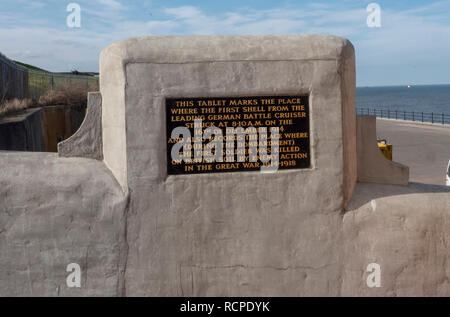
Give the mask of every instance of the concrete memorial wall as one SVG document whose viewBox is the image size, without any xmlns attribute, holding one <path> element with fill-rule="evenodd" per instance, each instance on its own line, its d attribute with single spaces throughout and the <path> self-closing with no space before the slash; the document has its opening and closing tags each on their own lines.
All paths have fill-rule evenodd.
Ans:
<svg viewBox="0 0 450 317">
<path fill-rule="evenodd" d="M 127 290 L 136 295 L 263 295 L 338 294 L 339 267 L 337 261 L 340 214 L 356 182 L 355 89 L 354 51 L 349 41 L 331 36 L 264 36 L 260 37 L 172 37 L 131 39 L 111 45 L 102 52 L 100 65 L 103 102 L 103 140 L 105 162 L 116 176 L 124 189 L 129 191 L 131 201 L 127 226 L 128 240 L 133 242 L 129 249 L 126 274 Z M 169 142 L 174 126 L 189 127 L 195 123 L 187 116 L 205 116 L 203 123 L 213 122 L 218 129 L 218 122 L 228 123 L 227 127 L 245 124 L 244 113 L 272 115 L 270 119 L 255 119 L 252 127 L 284 127 L 283 137 L 278 141 L 294 141 L 292 154 L 307 154 L 308 158 L 292 168 L 266 173 L 243 166 L 245 162 L 194 163 L 184 169 L 177 168 L 166 155 L 174 144 Z M 189 113 L 177 117 L 168 110 L 177 109 L 177 103 Z M 276 118 L 276 114 L 298 114 L 304 118 Z M 287 133 L 305 133 L 307 138 L 284 137 Z M 241 114 L 241 118 L 221 115 L 227 110 L 236 114 Z M 245 112 L 248 107 L 260 107 L 261 112 L 255 111 Z M 209 171 L 200 175 L 194 173 L 210 167 Z M 279 146 L 280 153 L 291 146 Z M 281 159 L 280 165 L 290 161 Z"/>
<path fill-rule="evenodd" d="M 0 173 L 0 282 L 0 295 L 220 296 L 413 295 L 449 295 L 446 243 L 449 237 L 448 194 L 444 189 L 408 184 L 408 167 L 378 161 L 384 159 L 381 155 L 358 170 L 359 160 L 366 160 L 374 143 L 357 142 L 357 138 L 369 138 L 372 133 L 364 133 L 364 124 L 357 125 L 355 111 L 355 60 L 353 46 L 345 39 L 333 36 L 292 35 L 287 36 L 193 37 L 152 37 L 129 39 L 110 45 L 102 52 L 100 60 L 100 92 L 89 94 L 87 117 L 76 134 L 58 145 L 59 157 L 52 154 L 26 154 L 0 152 L 0 162 L 5 166 Z M 366 284 L 366 267 L 373 262 L 382 262 L 384 275 L 381 288 L 369 288 Z M 66 266 L 70 263 L 80 263 L 83 279 L 79 288 L 68 288 Z M 440 203 L 423 213 L 423 206 L 432 191 Z M 418 286 L 412 284 L 414 277 L 426 271 L 430 273 L 420 279 Z M 388 166 L 388 172 L 373 173 L 371 167 Z M 356 184 L 358 178 L 363 181 L 400 185 Z M 411 196 L 416 205 L 405 204 Z M 406 240 L 408 248 L 400 248 Z"/>
</svg>

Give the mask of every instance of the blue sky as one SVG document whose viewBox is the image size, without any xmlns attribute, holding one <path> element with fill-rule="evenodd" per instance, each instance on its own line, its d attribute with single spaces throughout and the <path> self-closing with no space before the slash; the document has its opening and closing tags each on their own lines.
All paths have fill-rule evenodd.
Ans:
<svg viewBox="0 0 450 317">
<path fill-rule="evenodd" d="M 436 1 L 374 1 L 381 6 L 381 28 L 369 28 L 366 23 L 368 13 L 366 7 L 371 1 L 344 0 L 338 1 L 265 1 L 261 0 L 195 1 L 156 0 L 140 1 L 110 0 L 0 0 L 0 52 L 11 58 L 38 66 L 53 71 L 69 71 L 75 69 L 82 71 L 97 71 L 99 54 L 104 47 L 112 42 L 129 37 L 150 35 L 275 34 L 334 34 L 348 38 L 355 45 L 357 70 L 357 86 L 367 86 L 450 83 L 450 0 Z M 73 1 L 81 6 L 81 28 L 69 28 L 66 24 L 67 13 L 66 8 Z"/>
</svg>

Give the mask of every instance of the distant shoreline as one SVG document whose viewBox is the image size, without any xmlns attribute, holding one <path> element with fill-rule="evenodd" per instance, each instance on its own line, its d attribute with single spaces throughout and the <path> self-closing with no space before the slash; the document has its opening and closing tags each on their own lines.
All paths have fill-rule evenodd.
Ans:
<svg viewBox="0 0 450 317">
<path fill-rule="evenodd" d="M 387 111 L 397 111 L 401 113 L 406 112 L 416 112 L 422 117 L 422 112 L 430 115 L 435 114 L 450 114 L 450 84 L 441 84 L 439 85 L 433 85 L 399 86 L 359 87 L 356 90 L 356 104 L 358 108 L 375 109 Z"/>
<path fill-rule="evenodd" d="M 405 88 L 409 85 L 411 85 L 411 88 L 417 87 L 436 86 L 450 86 L 450 82 L 449 84 L 412 84 L 396 85 L 392 85 L 374 86 L 356 86 L 357 89 L 366 88 L 388 88 L 405 87 Z"/>
</svg>

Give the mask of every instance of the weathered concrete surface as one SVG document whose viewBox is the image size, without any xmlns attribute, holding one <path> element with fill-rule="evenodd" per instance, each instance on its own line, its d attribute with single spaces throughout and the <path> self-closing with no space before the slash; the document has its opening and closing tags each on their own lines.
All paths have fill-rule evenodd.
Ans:
<svg viewBox="0 0 450 317">
<path fill-rule="evenodd" d="M 109 170 L 99 161 L 87 159 L 69 158 L 58 158 L 57 154 L 5 152 L 0 152 L 0 220 L 0 296 L 115 296 L 123 294 L 123 271 L 126 259 L 125 228 L 125 209 L 127 200 L 118 184 Z M 66 283 L 66 268 L 69 263 L 78 263 L 82 270 L 81 288 L 67 288 Z"/>
<path fill-rule="evenodd" d="M 102 53 L 102 113 L 104 162 L 85 158 L 62 158 L 54 154 L 0 153 L 0 295 L 56 295 L 237 296 L 307 296 L 372 295 L 376 296 L 419 295 L 450 296 L 448 255 L 450 195 L 447 188 L 412 184 L 401 186 L 358 183 L 345 213 L 343 209 L 356 180 L 356 133 L 353 113 L 354 75 L 352 45 L 344 39 L 324 36 L 219 37 L 153 38 L 134 39 L 114 44 Z M 303 94 L 310 94 L 312 168 L 266 174 L 255 172 L 170 176 L 166 175 L 165 97 L 233 96 L 263 94 Z M 65 267 L 72 262 L 82 264 L 82 288 L 67 289 Z M 371 289 L 366 286 L 366 266 L 374 261 L 382 267 L 382 288 Z M 79 131 L 86 142 L 98 142 L 99 137 L 88 137 L 85 130 L 99 116 L 95 113 Z M 86 155 L 72 147 L 70 155 Z"/>
<path fill-rule="evenodd" d="M 129 105 L 128 97 L 138 98 L 142 95 L 152 95 L 159 94 L 157 101 L 161 103 L 162 98 L 169 95 L 174 96 L 181 93 L 183 97 L 195 96 L 215 96 L 249 94 L 295 94 L 310 93 L 320 105 L 312 109 L 314 117 L 326 116 L 331 110 L 335 115 L 328 129 L 336 128 L 338 143 L 344 147 L 336 152 L 336 156 L 345 155 L 345 161 L 340 157 L 337 162 L 343 164 L 349 176 L 344 180 L 349 191 L 344 193 L 346 202 L 351 195 L 351 190 L 356 182 L 356 141 L 354 135 L 355 125 L 353 121 L 355 110 L 354 89 L 355 83 L 353 46 L 348 40 L 334 36 L 298 35 L 287 36 L 196 36 L 174 37 L 148 37 L 127 39 L 110 45 L 102 51 L 100 59 L 100 87 L 104 104 L 102 118 L 105 163 L 109 166 L 123 187 L 127 187 L 128 176 L 127 163 L 128 147 L 124 132 L 130 119 L 124 110 L 133 111 L 135 115 L 147 119 L 144 113 L 134 111 L 144 106 L 135 104 Z M 139 69 L 141 73 L 131 76 L 143 76 L 136 80 L 144 80 L 139 85 L 149 92 L 140 91 L 138 96 L 127 96 L 125 88 L 130 86 L 127 81 L 130 70 Z M 331 101 L 338 103 L 328 106 L 324 104 Z M 158 72 L 150 78 L 148 74 L 153 71 Z M 214 85 L 207 82 L 215 79 Z M 335 126 L 339 120 L 340 127 Z"/>
<path fill-rule="evenodd" d="M 344 178 L 343 190 L 344 198 L 344 207 L 346 207 L 351 198 L 357 181 L 357 144 L 356 121 L 354 119 L 356 115 L 355 91 L 356 79 L 354 51 L 352 47 L 348 46 L 343 51 L 340 74 L 342 74 L 341 90 L 342 94 L 342 110 L 343 152 L 343 160 L 344 164 L 343 168 Z"/>
<path fill-rule="evenodd" d="M 128 242 L 130 246 L 125 281 L 127 295 L 178 296 L 221 295 L 339 295 L 339 258 L 340 213 L 356 181 L 356 154 L 354 103 L 354 54 L 352 44 L 343 38 L 328 36 L 249 36 L 245 37 L 158 37 L 131 39 L 110 45 L 101 54 L 101 91 L 103 98 L 103 140 L 105 161 L 123 186 L 129 188 L 131 201 L 128 222 Z M 282 171 L 269 175 L 253 172 L 200 175 L 166 176 L 165 97 L 195 97 L 310 94 L 312 169 Z"/>
<path fill-rule="evenodd" d="M 357 169 L 358 173 L 358 181 L 363 182 L 403 185 L 407 185 L 409 180 L 409 168 L 401 164 L 389 160 L 385 158 L 379 149 L 377 144 L 376 129 L 376 116 L 358 116 L 356 124 L 357 126 L 357 147 L 358 165 Z"/>
<path fill-rule="evenodd" d="M 44 152 L 46 147 L 42 119 L 42 108 L 31 108 L 12 114 L 0 118 L 0 150 L 21 151 L 39 151 Z"/>
<path fill-rule="evenodd" d="M 393 159 L 410 167 L 410 181 L 430 184 L 445 185 L 445 175 L 448 162 L 450 158 L 450 126 L 443 127 L 439 125 L 425 125 L 416 123 L 381 119 L 377 118 L 377 136 L 388 141 L 393 147 Z"/>
<path fill-rule="evenodd" d="M 101 94 L 98 92 L 92 92 L 88 94 L 87 113 L 78 131 L 68 139 L 58 143 L 58 152 L 60 157 L 81 157 L 92 158 L 100 160 L 103 158 L 102 143 L 101 109 L 102 103 Z"/>
<path fill-rule="evenodd" d="M 407 186 L 369 184 L 359 183 L 356 188 L 354 195 L 343 218 L 342 289 L 341 295 L 346 296 L 450 296 L 450 189 L 446 187 L 412 183 Z M 369 263 L 378 263 L 381 267 L 381 288 L 369 288 L 366 284 L 367 273 L 366 268 Z"/>
</svg>

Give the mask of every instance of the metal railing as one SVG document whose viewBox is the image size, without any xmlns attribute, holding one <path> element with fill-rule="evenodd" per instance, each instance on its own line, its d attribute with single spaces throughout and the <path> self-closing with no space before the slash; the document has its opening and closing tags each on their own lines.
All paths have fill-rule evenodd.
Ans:
<svg viewBox="0 0 450 317">
<path fill-rule="evenodd" d="M 438 124 L 450 124 L 450 116 L 449 114 L 430 112 L 422 112 L 410 111 L 398 110 L 382 109 L 368 108 L 364 108 L 356 107 L 357 115 L 370 115 L 375 116 L 380 118 L 384 118 L 400 120 L 404 120 L 420 122 L 424 122 Z"/>
</svg>

